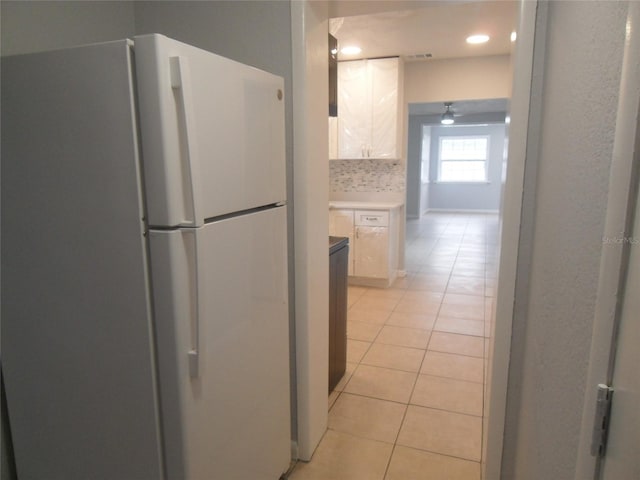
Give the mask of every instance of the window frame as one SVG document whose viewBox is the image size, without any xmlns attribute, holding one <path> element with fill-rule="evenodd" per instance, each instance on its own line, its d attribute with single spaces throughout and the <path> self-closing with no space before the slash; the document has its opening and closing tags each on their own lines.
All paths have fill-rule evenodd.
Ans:
<svg viewBox="0 0 640 480">
<path fill-rule="evenodd" d="M 437 172 L 436 183 L 452 184 L 484 184 L 489 183 L 488 171 L 489 169 L 491 134 L 467 134 L 463 135 L 447 134 L 442 134 L 438 136 L 437 159 Z M 484 166 L 484 179 L 480 180 L 464 180 L 460 179 L 454 180 L 442 180 L 442 142 L 449 139 L 459 140 L 474 139 L 485 139 L 486 143 L 485 158 L 481 160 L 477 159 L 472 160 L 466 159 L 449 159 L 443 161 L 445 162 L 465 162 L 463 161 L 483 162 Z"/>
</svg>

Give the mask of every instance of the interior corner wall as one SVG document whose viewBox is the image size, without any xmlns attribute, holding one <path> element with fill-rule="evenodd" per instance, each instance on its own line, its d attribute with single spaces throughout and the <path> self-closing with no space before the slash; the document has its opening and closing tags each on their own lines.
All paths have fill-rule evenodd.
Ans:
<svg viewBox="0 0 640 480">
<path fill-rule="evenodd" d="M 1 46 L 2 56 L 34 52 L 121 39 L 132 36 L 134 32 L 134 13 L 132 1 L 5 1 L 0 2 L 1 16 Z"/>
<path fill-rule="evenodd" d="M 544 2 L 548 13 L 542 92 L 537 92 L 532 100 L 538 104 L 541 112 L 540 131 L 529 138 L 538 152 L 537 158 L 526 158 L 537 165 L 526 173 L 523 212 L 531 212 L 522 218 L 521 232 L 532 232 L 528 239 L 521 237 L 511 345 L 501 478 L 524 480 L 553 479 L 574 479 L 591 342 L 616 114 L 624 40 L 627 2 Z M 526 178 L 532 171 L 536 178 Z"/>
</svg>

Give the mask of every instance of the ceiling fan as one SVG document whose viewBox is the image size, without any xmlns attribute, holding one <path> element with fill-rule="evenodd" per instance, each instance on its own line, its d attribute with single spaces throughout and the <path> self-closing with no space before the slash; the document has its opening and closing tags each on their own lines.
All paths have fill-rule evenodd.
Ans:
<svg viewBox="0 0 640 480">
<path fill-rule="evenodd" d="M 440 119 L 441 124 L 446 125 L 450 125 L 454 123 L 455 122 L 454 115 L 453 111 L 451 110 L 452 104 L 454 102 L 445 102 L 444 104 L 445 108 L 445 112 L 441 115 L 441 121 Z"/>
</svg>

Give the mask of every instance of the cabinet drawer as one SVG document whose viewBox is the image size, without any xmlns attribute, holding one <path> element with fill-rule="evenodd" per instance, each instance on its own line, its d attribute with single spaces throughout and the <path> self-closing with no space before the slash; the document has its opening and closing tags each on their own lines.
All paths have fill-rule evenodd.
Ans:
<svg viewBox="0 0 640 480">
<path fill-rule="evenodd" d="M 373 211 L 357 210 L 355 213 L 355 225 L 362 226 L 389 226 L 389 211 Z"/>
</svg>

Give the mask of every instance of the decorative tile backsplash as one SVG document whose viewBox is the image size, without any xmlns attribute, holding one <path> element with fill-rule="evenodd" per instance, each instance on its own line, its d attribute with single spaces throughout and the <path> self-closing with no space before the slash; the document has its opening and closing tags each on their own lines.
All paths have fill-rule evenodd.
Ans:
<svg viewBox="0 0 640 480">
<path fill-rule="evenodd" d="M 403 193 L 405 189 L 405 169 L 402 162 L 376 159 L 351 159 L 347 160 L 330 160 L 330 192 L 390 192 Z"/>
</svg>

